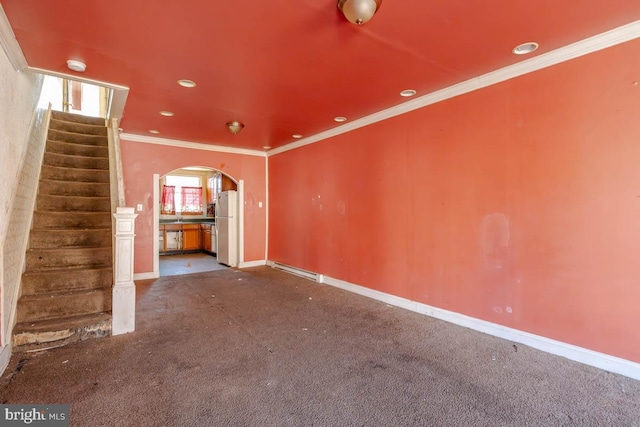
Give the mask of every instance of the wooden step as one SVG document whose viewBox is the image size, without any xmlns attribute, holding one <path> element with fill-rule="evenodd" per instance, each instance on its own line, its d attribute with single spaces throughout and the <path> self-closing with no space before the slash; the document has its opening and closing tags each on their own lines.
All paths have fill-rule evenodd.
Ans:
<svg viewBox="0 0 640 427">
<path fill-rule="evenodd" d="M 18 310 L 17 323 L 30 322 L 75 316 L 103 313 L 111 311 L 111 288 L 106 289 L 63 292 L 54 294 L 32 295 L 26 295 L 21 297 L 18 302 Z"/>
<path fill-rule="evenodd" d="M 39 211 L 64 211 L 69 212 L 69 215 L 74 215 L 76 211 L 91 212 L 111 212 L 111 203 L 109 197 L 88 197 L 66 196 L 44 195 L 38 195 L 36 201 L 36 206 Z"/>
<path fill-rule="evenodd" d="M 84 290 L 101 289 L 113 286 L 113 268 L 109 266 L 100 268 L 69 268 L 36 272 L 24 273 L 22 277 L 22 295 L 31 295 L 56 293 L 66 291 Z"/>
<path fill-rule="evenodd" d="M 73 168 L 108 170 L 109 168 L 109 161 L 108 157 L 98 157 L 76 156 L 45 152 L 43 162 L 44 165 Z"/>
<path fill-rule="evenodd" d="M 21 352 L 49 348 L 53 348 L 77 342 L 111 335 L 111 313 L 95 313 L 86 315 L 68 317 L 57 319 L 18 323 L 14 328 L 12 338 L 13 352 Z"/>
<path fill-rule="evenodd" d="M 85 115 L 71 113 L 58 111 L 53 110 L 52 113 L 52 118 L 56 120 L 63 121 L 82 123 L 101 126 L 106 127 L 106 121 L 104 118 L 87 116 Z"/>
<path fill-rule="evenodd" d="M 110 245 L 109 247 L 91 248 L 59 248 L 43 249 L 39 248 L 33 249 L 28 249 L 26 253 L 25 272 L 29 273 L 48 270 L 67 268 L 77 268 L 81 267 L 90 268 L 98 268 L 112 266 L 112 249 Z"/>
<path fill-rule="evenodd" d="M 84 123 L 67 121 L 65 120 L 59 120 L 52 118 L 49 125 L 49 129 L 58 130 L 66 132 L 70 132 L 75 133 L 86 135 L 92 135 L 107 136 L 107 130 L 106 126 L 102 125 L 96 125 Z"/>
<path fill-rule="evenodd" d="M 89 135 L 53 129 L 49 129 L 47 136 L 48 140 L 61 141 L 73 143 L 78 143 L 86 145 L 108 146 L 108 137 L 101 135 Z"/>
<path fill-rule="evenodd" d="M 110 197 L 110 183 L 79 182 L 51 180 L 40 180 L 38 191 L 39 195 L 77 196 L 86 197 Z"/>
<path fill-rule="evenodd" d="M 104 146 L 88 145 L 77 143 L 66 142 L 62 141 L 48 140 L 46 144 L 46 152 L 70 155 L 75 155 L 91 157 L 108 157 L 108 147 Z"/>
<path fill-rule="evenodd" d="M 55 229 L 51 230 L 41 229 L 33 229 L 30 234 L 29 245 L 30 249 L 44 248 L 42 249 L 57 248 L 88 247 L 104 247 L 111 246 L 112 240 L 112 233 L 110 228 L 92 229 Z"/>
<path fill-rule="evenodd" d="M 71 168 L 56 166 L 44 165 L 41 171 L 40 180 L 48 180 L 46 179 L 54 180 L 66 181 L 87 182 L 93 182 L 110 183 L 110 178 L 109 171 L 107 170 L 86 169 L 78 168 Z"/>
<path fill-rule="evenodd" d="M 44 229 L 48 230 L 52 229 L 77 228 L 83 229 L 90 228 L 103 228 L 112 226 L 112 215 L 109 208 L 109 212 L 73 212 L 73 213 L 57 211 L 41 211 L 37 210 L 34 212 L 33 225 L 33 229 Z"/>
</svg>

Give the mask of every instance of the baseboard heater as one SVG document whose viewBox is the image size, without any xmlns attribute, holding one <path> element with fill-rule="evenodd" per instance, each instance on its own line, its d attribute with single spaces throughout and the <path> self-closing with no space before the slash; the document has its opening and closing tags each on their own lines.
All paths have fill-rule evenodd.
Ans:
<svg viewBox="0 0 640 427">
<path fill-rule="evenodd" d="M 270 266 L 273 268 L 284 271 L 288 273 L 312 280 L 321 284 L 323 275 L 319 274 L 295 267 L 275 262 L 270 262 Z"/>
</svg>

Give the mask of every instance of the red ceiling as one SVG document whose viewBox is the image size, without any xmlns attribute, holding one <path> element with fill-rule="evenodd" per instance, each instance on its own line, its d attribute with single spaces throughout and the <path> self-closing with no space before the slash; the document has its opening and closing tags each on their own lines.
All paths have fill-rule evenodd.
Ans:
<svg viewBox="0 0 640 427">
<path fill-rule="evenodd" d="M 66 59 L 80 59 L 88 65 L 83 77 L 130 87 L 122 125 L 126 133 L 149 135 L 148 129 L 160 129 L 160 137 L 248 148 L 276 147 L 293 141 L 292 134 L 308 136 L 339 125 L 332 120 L 337 115 L 353 120 L 405 101 L 397 94 L 404 89 L 416 89 L 419 96 L 525 59 L 510 52 L 518 44 L 534 40 L 540 44 L 539 54 L 640 19 L 640 3 L 636 0 L 585 0 L 578 2 L 551 0 L 384 0 L 381 9 L 371 21 L 359 28 L 345 20 L 336 9 L 336 0 L 267 1 L 263 0 L 226 1 L 124 0 L 97 1 L 75 0 L 0 0 L 29 66 L 68 74 Z M 240 120 L 247 126 L 239 135 L 230 135 L 224 125 L 229 120 Z M 193 79 L 198 87 L 188 90 L 177 85 L 177 79 Z M 175 117 L 160 117 L 160 110 L 174 111 Z"/>
</svg>

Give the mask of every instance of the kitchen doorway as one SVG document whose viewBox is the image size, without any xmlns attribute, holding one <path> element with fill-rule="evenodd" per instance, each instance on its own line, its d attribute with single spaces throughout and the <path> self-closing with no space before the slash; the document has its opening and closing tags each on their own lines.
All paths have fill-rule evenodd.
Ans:
<svg viewBox="0 0 640 427">
<path fill-rule="evenodd" d="M 186 166 L 172 171 L 162 176 L 154 174 L 154 232 L 157 237 L 154 242 L 154 277 L 169 276 L 220 270 L 238 266 L 241 247 L 239 232 L 242 226 L 238 189 L 242 188 L 242 182 L 238 183 L 232 178 L 213 168 L 198 166 Z M 228 223 L 228 216 L 216 211 L 216 205 L 228 193 L 234 193 L 239 202 L 234 203 L 234 225 L 232 234 L 222 232 L 219 227 Z M 229 262 L 228 253 L 224 250 L 229 247 L 229 242 L 234 249 L 233 262 Z M 218 232 L 221 238 L 228 239 L 223 242 L 218 242 Z"/>
</svg>

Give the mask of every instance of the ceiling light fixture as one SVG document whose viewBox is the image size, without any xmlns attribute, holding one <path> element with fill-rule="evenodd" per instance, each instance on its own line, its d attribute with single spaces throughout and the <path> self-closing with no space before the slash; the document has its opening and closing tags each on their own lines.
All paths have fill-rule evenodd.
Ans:
<svg viewBox="0 0 640 427">
<path fill-rule="evenodd" d="M 238 133 L 244 128 L 244 124 L 238 121 L 231 121 L 226 123 L 226 125 L 230 133 L 234 134 L 234 135 Z"/>
<path fill-rule="evenodd" d="M 519 55 L 523 55 L 531 53 L 536 50 L 537 50 L 539 46 L 538 43 L 534 42 L 529 42 L 518 45 L 512 51 L 514 54 Z"/>
<path fill-rule="evenodd" d="M 155 134 L 160 134 L 160 131 L 153 129 L 152 129 L 148 131 L 150 132 L 148 133 Z"/>
<path fill-rule="evenodd" d="M 193 81 L 185 79 L 180 79 L 182 80 L 178 80 L 178 84 L 183 87 L 190 88 L 192 88 L 196 86 L 196 83 Z"/>
<path fill-rule="evenodd" d="M 84 72 L 86 69 L 86 64 L 80 61 L 76 60 L 67 60 L 67 65 L 70 70 L 78 72 Z"/>
<path fill-rule="evenodd" d="M 160 115 L 167 117 L 175 116 L 174 115 L 174 113 L 170 111 L 160 111 Z"/>
<path fill-rule="evenodd" d="M 265 146 L 267 145 L 263 146 L 263 149 L 267 150 L 271 149 L 271 146 Z"/>
<path fill-rule="evenodd" d="M 400 96 L 405 97 L 410 97 L 416 95 L 417 92 L 416 91 L 411 89 L 407 89 L 400 92 Z"/>
<path fill-rule="evenodd" d="M 361 25 L 369 21 L 380 8 L 382 0 L 338 0 L 337 7 L 344 15 L 347 20 L 357 25 Z"/>
<path fill-rule="evenodd" d="M 299 134 L 293 134 L 292 137 L 296 139 L 299 139 L 303 137 L 303 135 Z"/>
<path fill-rule="evenodd" d="M 339 117 L 335 117 L 334 120 L 335 122 L 339 122 L 339 123 L 347 121 L 347 118 L 342 116 L 337 116 Z"/>
</svg>

